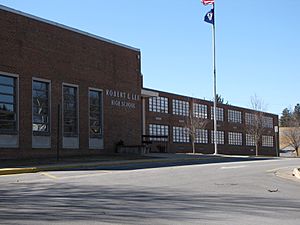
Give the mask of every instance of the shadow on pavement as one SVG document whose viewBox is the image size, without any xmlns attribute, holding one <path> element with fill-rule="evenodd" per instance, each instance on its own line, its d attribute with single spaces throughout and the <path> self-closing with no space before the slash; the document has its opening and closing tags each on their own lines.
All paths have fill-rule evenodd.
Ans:
<svg viewBox="0 0 300 225">
<path fill-rule="evenodd" d="M 283 212 L 291 218 L 297 218 L 299 211 L 300 205 L 299 201 L 269 197 L 256 197 L 245 195 L 226 194 L 222 195 L 197 193 L 197 191 L 183 193 L 176 190 L 176 188 L 152 188 L 140 186 L 127 186 L 91 185 L 56 183 L 51 184 L 35 183 L 11 183 L 0 187 L 1 194 L 0 199 L 0 221 L 4 224 L 49 224 L 58 223 L 65 224 L 66 222 L 74 224 L 96 224 L 96 222 L 119 224 L 146 224 L 158 222 L 164 224 L 168 221 L 172 221 L 178 224 L 186 224 L 188 221 L 198 225 L 200 220 L 204 224 L 210 221 L 218 221 L 224 224 L 231 224 L 227 214 L 238 216 L 248 216 L 265 217 L 280 220 Z"/>
</svg>

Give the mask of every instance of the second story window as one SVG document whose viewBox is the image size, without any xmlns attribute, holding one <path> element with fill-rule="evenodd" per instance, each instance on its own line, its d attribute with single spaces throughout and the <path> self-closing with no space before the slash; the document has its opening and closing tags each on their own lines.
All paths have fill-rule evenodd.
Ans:
<svg viewBox="0 0 300 225">
<path fill-rule="evenodd" d="M 180 100 L 173 99 L 172 105 L 173 107 L 172 106 L 173 110 L 173 113 L 174 115 L 187 116 L 189 115 L 189 102 Z"/>
<path fill-rule="evenodd" d="M 206 119 L 208 118 L 207 105 L 200 104 L 196 103 L 193 103 L 193 116 L 197 118 L 201 118 Z"/>
<path fill-rule="evenodd" d="M 242 123 L 242 113 L 240 111 L 232 110 L 228 110 L 228 122 L 237 123 Z"/>
<path fill-rule="evenodd" d="M 255 122 L 255 115 L 251 113 L 245 113 L 245 121 L 246 125 L 253 125 Z"/>
<path fill-rule="evenodd" d="M 223 108 L 218 108 L 217 106 L 216 111 L 216 117 L 217 121 L 224 121 L 224 112 Z M 211 107 L 211 119 L 214 120 L 214 107 Z"/>
<path fill-rule="evenodd" d="M 149 98 L 149 111 L 154 112 L 164 113 L 168 113 L 168 98 L 164 97 L 153 97 Z"/>
<path fill-rule="evenodd" d="M 263 127 L 266 128 L 273 128 L 273 118 L 271 117 L 263 116 L 262 120 L 263 122 Z"/>
</svg>

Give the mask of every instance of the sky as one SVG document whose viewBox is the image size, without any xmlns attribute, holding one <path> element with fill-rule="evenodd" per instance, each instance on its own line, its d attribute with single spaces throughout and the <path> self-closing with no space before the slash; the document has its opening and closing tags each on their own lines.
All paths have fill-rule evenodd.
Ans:
<svg viewBox="0 0 300 225">
<path fill-rule="evenodd" d="M 200 0 L 67 0 L 0 0 L 0 4 L 21 11 L 75 28 L 127 45 L 140 49 L 142 57 L 142 71 L 145 87 L 208 100 L 213 100 L 212 45 L 212 26 L 202 20 L 211 7 L 202 5 Z M 228 0 L 224 1 L 215 0 L 216 46 L 217 91 L 229 104 L 244 107 L 251 107 L 251 96 L 255 95 L 263 101 L 266 107 L 266 111 L 280 115 L 283 109 L 287 107 L 293 107 L 300 102 L 299 90 L 300 82 L 300 0 Z"/>
</svg>

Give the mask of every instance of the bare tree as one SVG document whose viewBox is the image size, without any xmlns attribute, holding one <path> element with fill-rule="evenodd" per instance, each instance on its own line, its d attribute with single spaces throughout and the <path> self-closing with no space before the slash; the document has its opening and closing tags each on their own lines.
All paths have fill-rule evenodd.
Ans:
<svg viewBox="0 0 300 225">
<path fill-rule="evenodd" d="M 264 132 L 264 115 L 263 111 L 266 109 L 264 102 L 259 98 L 256 95 L 251 97 L 251 107 L 254 111 L 253 112 L 248 114 L 248 118 L 246 118 L 246 130 L 247 134 L 251 135 L 254 140 L 256 149 L 256 156 L 260 155 L 259 154 L 259 145 L 261 141 L 263 132 Z"/>
<path fill-rule="evenodd" d="M 193 100 L 189 110 L 189 114 L 186 120 L 185 125 L 186 131 L 190 138 L 192 146 L 192 151 L 194 155 L 196 153 L 195 148 L 195 144 L 197 136 L 201 135 L 200 131 L 204 129 L 208 123 L 208 121 L 206 117 L 198 113 L 195 113 L 193 109 L 194 109 L 194 103 Z"/>
<path fill-rule="evenodd" d="M 299 157 L 300 151 L 299 146 L 300 148 L 300 123 L 299 119 L 295 116 L 293 116 L 293 117 L 290 121 L 287 128 L 283 131 L 283 134 L 284 138 L 290 146 L 294 148 L 296 153 L 297 157 Z"/>
</svg>

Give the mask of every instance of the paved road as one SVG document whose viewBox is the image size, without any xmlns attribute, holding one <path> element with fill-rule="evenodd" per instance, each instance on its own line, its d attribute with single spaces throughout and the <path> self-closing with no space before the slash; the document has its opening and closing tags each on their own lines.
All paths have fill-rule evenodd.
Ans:
<svg viewBox="0 0 300 225">
<path fill-rule="evenodd" d="M 114 168 L 83 170 L 47 172 L 42 173 L 4 176 L 0 176 L 0 224 L 10 225 L 29 224 L 131 224 L 220 224 L 230 225 L 239 224 L 266 224 L 279 225 L 300 224 L 300 182 L 282 178 L 274 175 L 277 170 L 282 171 L 300 165 L 300 159 L 283 159 L 279 160 L 270 160 L 248 161 L 179 166 L 162 167 L 132 170 L 128 168 Z"/>
</svg>

